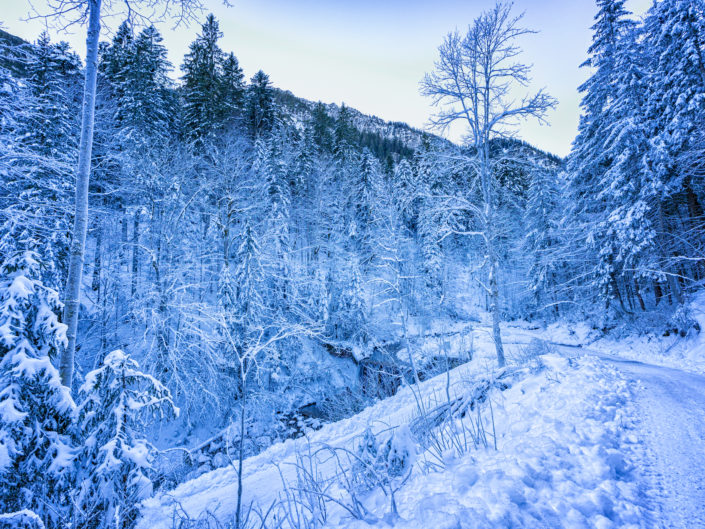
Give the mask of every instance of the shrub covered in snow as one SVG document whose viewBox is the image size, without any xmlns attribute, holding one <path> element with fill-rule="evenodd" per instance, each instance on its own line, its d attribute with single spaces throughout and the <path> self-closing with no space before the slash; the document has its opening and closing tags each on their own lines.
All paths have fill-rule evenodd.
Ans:
<svg viewBox="0 0 705 529">
<path fill-rule="evenodd" d="M 366 429 L 356 451 L 356 456 L 352 471 L 357 482 L 363 489 L 371 489 L 381 485 L 390 485 L 395 480 L 402 479 L 408 475 L 411 471 L 416 453 L 416 444 L 408 427 L 404 426 L 398 429 L 385 439 L 379 440 L 370 428 Z"/>
<path fill-rule="evenodd" d="M 670 333 L 685 337 L 689 335 L 694 335 L 699 333 L 701 329 L 699 324 L 692 316 L 687 305 L 683 305 L 678 308 L 670 319 L 668 324 L 668 328 L 666 331 L 666 336 Z"/>
<path fill-rule="evenodd" d="M 527 367 L 534 371 L 541 369 L 542 365 L 541 360 L 541 356 L 548 354 L 552 354 L 556 352 L 555 347 L 549 343 L 542 339 L 532 338 L 530 342 L 525 346 L 521 347 L 512 357 L 512 360 L 515 365 L 522 367 Z"/>
<path fill-rule="evenodd" d="M 369 427 L 365 430 L 362 440 L 357 448 L 351 469 L 352 483 L 364 491 L 380 488 L 389 499 L 392 517 L 398 516 L 395 496 L 396 492 L 401 488 L 411 475 L 417 452 L 417 445 L 408 426 L 401 426 L 385 437 L 375 435 Z"/>
</svg>

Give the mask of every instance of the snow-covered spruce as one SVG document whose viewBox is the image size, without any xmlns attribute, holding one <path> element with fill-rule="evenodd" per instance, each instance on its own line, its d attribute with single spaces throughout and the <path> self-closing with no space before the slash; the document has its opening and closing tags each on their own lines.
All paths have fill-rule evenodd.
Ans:
<svg viewBox="0 0 705 529">
<path fill-rule="evenodd" d="M 0 483 L 0 512 L 7 513 L 30 509 L 44 521 L 47 527 L 55 527 L 66 513 L 67 496 L 71 476 L 73 452 L 70 434 L 74 404 L 66 387 L 62 386 L 58 373 L 51 361 L 66 344 L 66 327 L 58 321 L 57 313 L 61 308 L 57 292 L 43 285 L 40 279 L 40 264 L 37 256 L 33 251 L 15 250 L 5 247 L 9 252 L 0 269 Z"/>
<path fill-rule="evenodd" d="M 77 482 L 77 502 L 81 528 L 95 528 L 108 526 L 125 529 L 133 526 L 137 513 L 136 506 L 138 502 L 152 495 L 151 463 L 155 450 L 148 441 L 140 436 L 140 420 L 151 417 L 162 418 L 178 414 L 178 409 L 174 407 L 170 392 L 156 379 L 141 372 L 137 363 L 122 351 L 116 350 L 107 355 L 101 367 L 89 373 L 80 389 L 81 401 L 77 409 L 77 427 L 83 441 L 75 463 L 80 470 Z"/>
</svg>

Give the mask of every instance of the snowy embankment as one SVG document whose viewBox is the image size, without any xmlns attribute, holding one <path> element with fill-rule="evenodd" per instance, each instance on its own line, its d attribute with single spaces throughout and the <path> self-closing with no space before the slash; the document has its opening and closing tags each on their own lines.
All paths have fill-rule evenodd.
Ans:
<svg viewBox="0 0 705 529">
<path fill-rule="evenodd" d="M 635 335 L 620 339 L 602 338 L 586 346 L 591 350 L 652 364 L 686 371 L 694 373 L 705 374 L 705 292 L 699 295 L 691 306 L 692 316 L 698 323 L 701 330 L 697 333 L 692 332 L 684 337 L 674 333 L 669 336 Z"/>
<path fill-rule="evenodd" d="M 627 336 L 616 337 L 599 335 L 585 325 L 569 326 L 562 324 L 555 324 L 537 334 L 540 338 L 558 344 L 580 345 L 586 350 L 633 360 L 655 365 L 673 368 L 699 374 L 705 374 L 705 290 L 695 295 L 687 307 L 689 316 L 699 327 L 699 331 L 691 328 L 685 337 L 673 331 L 665 337 L 662 330 L 655 332 L 650 328 L 644 333 L 640 334 L 635 331 Z"/>
<path fill-rule="evenodd" d="M 571 360 L 555 356 L 544 356 L 542 362 L 548 366 L 544 371 L 528 377 L 497 397 L 495 410 L 498 434 L 498 449 L 471 453 L 455 462 L 444 472 L 417 476 L 405 489 L 400 499 L 402 517 L 409 520 L 408 524 L 400 523 L 398 527 L 464 527 L 463 523 L 470 527 L 639 527 L 638 489 L 631 476 L 631 456 L 636 437 L 629 433 L 630 418 L 629 387 L 617 371 L 593 357 L 582 357 Z"/>
<path fill-rule="evenodd" d="M 508 390 L 493 389 L 490 394 L 491 407 L 482 407 L 489 446 L 444 452 L 441 461 L 420 449 L 410 475 L 396 495 L 399 518 L 389 516 L 389 501 L 379 488 L 361 496 L 365 507 L 380 526 L 403 528 L 525 527 L 530 528 L 638 527 L 641 516 L 638 488 L 632 477 L 632 459 L 637 437 L 629 431 L 633 421 L 629 385 L 617 370 L 594 356 L 582 356 L 569 359 L 553 354 L 529 359 L 528 366 L 516 374 Z M 283 477 L 291 487 L 295 480 L 296 455 L 323 445 L 353 449 L 367 427 L 380 431 L 409 424 L 418 414 L 418 397 L 407 388 L 346 420 L 329 425 L 305 438 L 278 444 L 244 462 L 244 499 L 266 508 L 281 497 Z M 211 517 L 224 523 L 233 518 L 236 505 L 237 480 L 234 467 L 226 467 L 203 475 L 144 503 L 139 529 L 171 528 L 175 516 L 193 518 Z M 421 384 L 420 393 L 426 406 L 443 401 L 448 381 L 451 395 L 461 395 L 477 385 L 472 381 L 487 374 L 488 356 L 479 356 L 473 361 L 452 371 L 449 382 L 444 374 Z M 367 521 L 353 519 L 345 510 L 329 503 L 324 526 L 354 528 L 368 527 Z M 323 462 L 318 469 L 323 478 L 335 470 Z M 491 437 L 493 418 L 496 431 L 496 451 Z"/>
</svg>

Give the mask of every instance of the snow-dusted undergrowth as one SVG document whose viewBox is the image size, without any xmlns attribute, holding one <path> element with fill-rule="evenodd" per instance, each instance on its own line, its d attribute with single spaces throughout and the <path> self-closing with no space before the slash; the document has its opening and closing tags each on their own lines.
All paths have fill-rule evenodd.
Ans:
<svg viewBox="0 0 705 529">
<path fill-rule="evenodd" d="M 526 527 L 530 528 L 637 527 L 640 515 L 638 486 L 632 481 L 630 459 L 636 437 L 630 434 L 633 412 L 629 403 L 630 387 L 617 370 L 591 355 L 568 359 L 554 353 L 540 357 L 540 369 L 524 370 L 506 391 L 491 391 L 492 413 L 497 435 L 497 449 L 481 446 L 463 453 L 448 450 L 442 463 L 431 470 L 422 463 L 430 456 L 420 452 L 412 474 L 395 496 L 400 518 L 389 517 L 389 500 L 379 488 L 361 496 L 365 508 L 372 514 L 367 521 L 353 519 L 348 512 L 332 503 L 328 506 L 325 527 L 364 528 L 373 517 L 379 526 L 406 528 Z M 418 413 L 417 397 L 408 388 L 347 420 L 328 425 L 304 439 L 277 444 L 245 462 L 244 481 L 245 500 L 267 507 L 281 497 L 282 478 L 294 485 L 296 456 L 312 447 L 328 446 L 353 449 L 368 425 L 377 431 L 408 424 Z M 236 471 L 227 467 L 209 473 L 145 502 L 138 528 L 167 528 L 172 525 L 175 511 L 194 519 L 207 515 L 224 523 L 233 518 L 237 486 Z M 454 395 L 466 390 L 483 371 L 478 359 L 451 372 L 450 383 Z M 422 384 L 419 392 L 427 402 L 445 393 L 446 377 L 442 375 Z M 325 477 L 336 469 L 322 462 L 317 470 Z M 487 425 L 491 419 L 488 406 L 484 407 Z"/>
</svg>

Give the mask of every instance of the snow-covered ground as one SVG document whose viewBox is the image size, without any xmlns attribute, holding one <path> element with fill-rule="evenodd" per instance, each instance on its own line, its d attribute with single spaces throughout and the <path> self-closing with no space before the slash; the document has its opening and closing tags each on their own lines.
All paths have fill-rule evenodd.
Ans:
<svg viewBox="0 0 705 529">
<path fill-rule="evenodd" d="M 634 479 L 634 448 L 640 437 L 632 429 L 635 412 L 631 404 L 629 385 L 616 368 L 591 355 L 569 358 L 554 354 L 541 357 L 542 369 L 526 370 L 508 390 L 492 392 L 492 409 L 497 436 L 497 450 L 491 445 L 463 453 L 444 453 L 444 464 L 424 471 L 423 460 L 430 456 L 421 452 L 411 477 L 396 496 L 400 519 L 389 519 L 389 502 L 379 489 L 365 496 L 365 507 L 384 524 L 400 528 L 423 527 L 638 527 L 642 518 L 640 489 Z M 368 425 L 377 430 L 406 425 L 417 413 L 417 400 L 408 388 L 347 420 L 328 425 L 304 439 L 274 445 L 261 454 L 244 461 L 244 499 L 266 507 L 278 498 L 282 490 L 281 471 L 287 481 L 294 482 L 296 453 L 322 444 L 351 448 Z M 237 482 L 234 468 L 224 468 L 209 473 L 145 502 L 138 528 L 170 528 L 175 510 L 192 518 L 213 514 L 217 520 L 226 521 L 234 516 Z M 489 358 L 478 355 L 476 360 L 451 372 L 452 392 L 461 394 L 474 378 L 485 374 Z M 367 522 L 353 519 L 345 510 L 330 506 L 327 527 L 367 528 Z M 421 385 L 425 401 L 442 396 L 447 381 L 442 375 Z M 322 465 L 319 470 L 324 474 L 333 470 Z"/>
<path fill-rule="evenodd" d="M 651 364 L 683 370 L 694 373 L 705 374 L 705 318 L 702 313 L 698 317 L 702 331 L 694 336 L 682 337 L 675 335 L 666 337 L 644 336 L 633 336 L 618 340 L 603 338 L 589 345 L 589 349 Z"/>
<path fill-rule="evenodd" d="M 580 345 L 591 350 L 651 364 L 683 370 L 695 373 L 705 374 L 705 291 L 701 291 L 689 302 L 688 309 L 690 317 L 697 322 L 701 330 L 699 333 L 692 331 L 685 338 L 674 333 L 667 336 L 654 332 L 643 334 L 634 333 L 628 336 L 613 337 L 600 335 L 586 325 L 576 325 L 554 324 L 539 333 L 541 338 L 555 343 Z"/>
<path fill-rule="evenodd" d="M 629 404 L 630 391 L 627 383 L 617 371 L 594 357 L 584 356 L 569 359 L 549 354 L 541 359 L 546 369 L 519 382 L 508 390 L 495 396 L 495 415 L 498 437 L 497 450 L 489 449 L 471 453 L 452 462 L 444 472 L 417 474 L 405 488 L 400 498 L 400 514 L 403 519 L 396 527 L 528 527 L 638 527 L 641 516 L 639 492 L 633 477 L 633 445 L 638 441 L 630 429 L 633 411 Z"/>
</svg>

